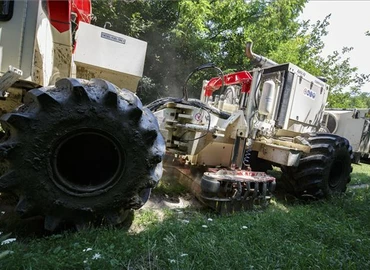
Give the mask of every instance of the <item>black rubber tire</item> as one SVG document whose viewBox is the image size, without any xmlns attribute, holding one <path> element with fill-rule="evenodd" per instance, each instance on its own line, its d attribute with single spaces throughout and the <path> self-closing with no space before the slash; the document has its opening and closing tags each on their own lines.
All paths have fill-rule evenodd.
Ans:
<svg viewBox="0 0 370 270">
<path fill-rule="evenodd" d="M 361 160 L 361 153 L 359 152 L 355 152 L 353 155 L 352 163 L 356 164 L 360 164 Z"/>
<path fill-rule="evenodd" d="M 122 223 L 127 216 L 127 212 L 141 207 L 149 197 L 150 189 L 156 185 L 162 175 L 162 161 L 165 150 L 165 144 L 154 115 L 144 107 L 136 95 L 127 90 L 121 90 L 107 81 L 96 79 L 88 81 L 68 78 L 59 80 L 56 86 L 30 90 L 25 97 L 25 104 L 16 111 L 3 116 L 0 120 L 6 135 L 0 145 L 0 156 L 10 163 L 9 170 L 0 177 L 0 191 L 16 193 L 20 198 L 16 211 L 24 217 L 39 215 L 45 216 L 45 228 L 52 231 L 62 222 L 72 223 L 79 227 L 85 227 L 102 219 L 111 224 Z"/>
<path fill-rule="evenodd" d="M 309 135 L 308 140 L 312 146 L 310 153 L 302 155 L 298 167 L 290 167 L 282 166 L 282 176 L 281 183 L 286 191 L 300 198 L 308 197 L 319 198 L 327 198 L 333 195 L 345 192 L 347 185 L 350 181 L 350 174 L 352 171 L 351 163 L 352 155 L 352 148 L 349 144 L 348 140 L 342 137 L 332 134 L 327 134 L 320 133 Z"/>
</svg>

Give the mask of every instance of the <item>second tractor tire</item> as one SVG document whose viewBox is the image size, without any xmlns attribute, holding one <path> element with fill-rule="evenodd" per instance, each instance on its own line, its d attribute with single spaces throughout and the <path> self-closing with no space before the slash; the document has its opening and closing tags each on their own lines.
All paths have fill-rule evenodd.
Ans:
<svg viewBox="0 0 370 270">
<path fill-rule="evenodd" d="M 307 196 L 317 198 L 327 198 L 333 195 L 345 192 L 350 179 L 350 173 L 352 172 L 351 161 L 353 153 L 348 140 L 342 137 L 332 134 L 317 133 L 309 135 L 308 140 L 312 146 L 310 153 L 304 153 L 301 158 L 298 167 L 290 167 L 282 166 L 282 175 L 281 184 L 287 191 L 301 198 Z"/>
</svg>

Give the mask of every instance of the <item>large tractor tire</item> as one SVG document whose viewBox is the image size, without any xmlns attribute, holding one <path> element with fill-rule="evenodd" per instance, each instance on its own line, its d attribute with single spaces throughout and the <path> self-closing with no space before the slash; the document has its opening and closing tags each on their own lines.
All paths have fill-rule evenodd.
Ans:
<svg viewBox="0 0 370 270">
<path fill-rule="evenodd" d="M 281 183 L 287 192 L 291 193 L 300 198 L 308 197 L 315 198 L 328 198 L 333 195 L 345 192 L 347 185 L 350 181 L 350 174 L 352 171 L 351 163 L 352 153 L 352 148 L 349 144 L 348 140 L 336 135 L 319 133 L 317 134 L 311 134 L 308 139 L 312 148 L 310 152 L 302 155 L 298 167 L 288 167 L 282 166 L 282 176 Z"/>
<path fill-rule="evenodd" d="M 92 223 L 103 222 L 115 225 L 124 221 L 133 209 L 139 208 L 148 200 L 151 188 L 155 186 L 161 177 L 162 171 L 162 160 L 165 150 L 164 140 L 160 133 L 157 121 L 151 112 L 143 107 L 137 96 L 127 90 L 121 90 L 112 84 L 103 80 L 95 79 L 89 81 L 74 79 L 61 79 L 52 87 L 31 90 L 26 94 L 24 104 L 14 112 L 5 115 L 0 119 L 5 133 L 0 146 L 0 157 L 8 166 L 8 171 L 0 177 L 0 192 L 9 192 L 20 196 L 15 210 L 23 217 L 40 215 L 45 217 L 45 229 L 53 231 L 61 222 L 74 225 L 78 228 L 82 228 Z"/>
</svg>

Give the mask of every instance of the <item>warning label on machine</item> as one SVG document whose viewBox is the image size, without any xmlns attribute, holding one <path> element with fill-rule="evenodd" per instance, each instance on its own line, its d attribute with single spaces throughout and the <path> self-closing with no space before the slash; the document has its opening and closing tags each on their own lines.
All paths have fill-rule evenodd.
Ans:
<svg viewBox="0 0 370 270">
<path fill-rule="evenodd" d="M 123 44 L 127 43 L 126 42 L 126 40 L 124 38 L 120 37 L 110 34 L 103 32 L 101 32 L 101 37 L 109 40 Z"/>
</svg>

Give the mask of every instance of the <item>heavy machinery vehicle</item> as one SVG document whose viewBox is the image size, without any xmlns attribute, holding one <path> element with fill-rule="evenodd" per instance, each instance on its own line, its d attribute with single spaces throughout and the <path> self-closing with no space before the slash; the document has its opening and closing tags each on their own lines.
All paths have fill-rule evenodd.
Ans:
<svg viewBox="0 0 370 270">
<path fill-rule="evenodd" d="M 142 41 L 91 25 L 91 2 L 86 0 L 37 1 L 17 0 L 1 0 L 1 49 L 0 60 L 1 66 L 0 91 L 1 123 L 2 127 L 0 149 L 2 175 L 0 179 L 0 192 L 14 193 L 20 198 L 15 210 L 23 217 L 40 215 L 45 217 L 45 228 L 52 231 L 63 222 L 82 228 L 92 222 L 114 224 L 123 222 L 133 209 L 140 208 L 147 200 L 151 190 L 162 176 L 162 159 L 165 149 L 163 138 L 158 131 L 158 124 L 152 113 L 144 107 L 134 92 L 142 75 L 147 43 Z"/>
<path fill-rule="evenodd" d="M 146 43 L 90 24 L 91 6 L 89 1 L 76 0 L 66 1 L 3 1 L 1 29 L 2 54 L 0 59 L 2 76 L 0 80 L 3 133 L 0 144 L 1 164 L 4 172 L 0 178 L 0 192 L 14 193 L 20 197 L 15 210 L 23 217 L 38 215 L 45 216 L 45 229 L 54 230 L 63 222 L 72 223 L 78 228 L 94 223 L 116 224 L 123 222 L 132 209 L 140 208 L 148 199 L 151 190 L 162 176 L 162 161 L 165 151 L 172 154 L 177 163 L 184 163 L 193 171 L 200 171 L 200 198 L 208 205 L 220 212 L 248 209 L 256 204 L 265 205 L 269 200 L 276 184 L 275 178 L 264 173 L 273 165 L 280 166 L 283 172 L 282 184 L 284 188 L 298 196 L 327 197 L 344 191 L 350 179 L 352 151 L 347 139 L 335 135 L 318 133 L 328 93 L 327 84 L 291 63 L 280 65 L 253 53 L 249 42 L 246 53 L 258 66 L 251 72 L 244 71 L 217 77 L 204 83 L 200 100 L 189 99 L 185 85 L 182 98 L 163 98 L 144 106 L 133 92 L 143 71 Z M 211 63 L 195 69 L 214 68 L 223 73 Z"/>
<path fill-rule="evenodd" d="M 370 152 L 370 110 L 365 108 L 361 109 L 335 109 L 331 108 L 325 110 L 322 122 L 322 128 L 324 128 L 326 132 L 328 132 L 344 137 L 348 139 L 353 149 L 353 162 L 359 164 L 361 159 L 368 159 Z"/>
<path fill-rule="evenodd" d="M 283 173 L 279 184 L 298 197 L 329 197 L 336 193 L 344 192 L 350 180 L 352 149 L 347 139 L 333 134 L 319 133 L 329 90 L 324 82 L 291 63 L 281 65 L 252 52 L 252 43 L 247 43 L 246 55 L 257 65 L 252 72 L 243 71 L 227 75 L 221 75 L 204 82 L 201 95 L 201 101 L 187 98 L 187 91 L 185 85 L 182 99 L 166 98 L 155 101 L 147 106 L 155 113 L 159 122 L 161 131 L 165 138 L 167 151 L 173 152 L 176 159 L 182 160 L 177 164 L 186 163 L 191 168 L 202 168 L 204 174 L 200 181 L 201 191 L 201 199 L 210 206 L 219 211 L 233 211 L 242 208 L 250 208 L 251 204 L 257 203 L 262 205 L 268 202 L 275 185 L 274 178 L 262 173 L 273 165 L 280 166 Z M 195 69 L 215 68 L 212 64 Z M 213 95 L 215 90 L 221 91 L 220 95 Z"/>
</svg>

